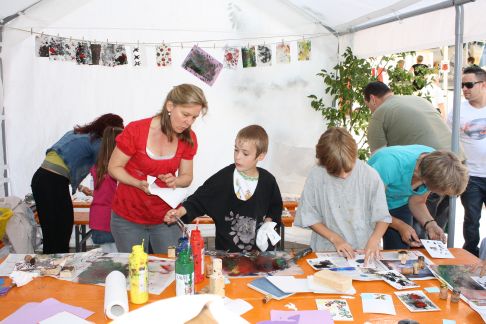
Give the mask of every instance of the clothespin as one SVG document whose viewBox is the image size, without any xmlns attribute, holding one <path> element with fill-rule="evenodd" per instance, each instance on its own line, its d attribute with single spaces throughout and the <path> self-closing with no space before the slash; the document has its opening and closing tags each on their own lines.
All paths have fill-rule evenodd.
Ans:
<svg viewBox="0 0 486 324">
<path fill-rule="evenodd" d="M 213 49 L 215 49 L 215 43 L 213 43 Z"/>
<path fill-rule="evenodd" d="M 33 33 L 33 28 L 31 26 L 30 30 L 31 36 Z"/>
</svg>

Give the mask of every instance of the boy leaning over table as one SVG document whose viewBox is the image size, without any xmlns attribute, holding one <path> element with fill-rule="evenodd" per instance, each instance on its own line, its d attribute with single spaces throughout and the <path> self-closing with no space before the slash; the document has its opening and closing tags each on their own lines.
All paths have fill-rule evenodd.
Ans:
<svg viewBox="0 0 486 324">
<path fill-rule="evenodd" d="M 250 125 L 240 130 L 236 137 L 234 151 L 234 163 L 222 169 L 205 181 L 179 208 L 169 210 L 165 216 L 164 221 L 170 224 L 175 222 L 176 218 L 182 218 L 187 223 L 200 216 L 207 215 L 211 217 L 215 223 L 216 233 L 215 243 L 216 249 L 232 252 L 242 252 L 255 250 L 257 246 L 256 233 L 265 222 L 274 222 L 280 227 L 283 204 L 279 188 L 275 178 L 271 173 L 256 165 L 265 158 L 268 148 L 268 136 L 264 128 L 258 125 Z"/>
<path fill-rule="evenodd" d="M 333 128 L 328 129 L 320 138 L 316 147 L 316 156 L 318 163 L 311 171 L 306 181 L 296 214 L 295 225 L 302 227 L 309 227 L 313 230 L 311 238 L 311 247 L 315 252 L 324 251 L 337 251 L 339 255 L 349 258 L 355 258 L 355 250 L 365 250 L 365 264 L 380 258 L 381 240 L 392 220 L 387 207 L 384 186 L 378 173 L 364 162 L 358 159 L 357 144 L 349 132 L 343 128 Z"/>
</svg>

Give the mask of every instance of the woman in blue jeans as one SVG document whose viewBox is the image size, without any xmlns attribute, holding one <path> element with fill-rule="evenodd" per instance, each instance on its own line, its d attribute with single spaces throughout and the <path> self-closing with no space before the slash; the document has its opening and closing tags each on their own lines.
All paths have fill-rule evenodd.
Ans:
<svg viewBox="0 0 486 324">
<path fill-rule="evenodd" d="M 413 227 L 413 221 L 418 222 L 424 229 L 429 239 L 445 241 L 446 237 L 443 231 L 429 212 L 426 205 L 427 197 L 430 191 L 442 195 L 456 196 L 460 194 L 465 190 L 468 180 L 468 174 L 467 169 L 456 155 L 447 151 L 435 151 L 433 148 L 421 145 L 408 145 L 406 146 L 392 146 L 383 148 L 375 152 L 368 162 L 379 174 L 384 183 L 389 211 L 392 216 L 392 222 L 384 236 L 384 249 L 398 249 L 421 246 L 420 241 Z"/>
</svg>

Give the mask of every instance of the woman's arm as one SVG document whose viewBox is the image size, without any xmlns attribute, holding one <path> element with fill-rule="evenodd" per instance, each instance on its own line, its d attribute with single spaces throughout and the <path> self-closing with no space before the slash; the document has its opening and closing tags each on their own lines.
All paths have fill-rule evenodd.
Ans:
<svg viewBox="0 0 486 324">
<path fill-rule="evenodd" d="M 158 175 L 158 178 L 162 181 L 166 183 L 169 188 L 184 187 L 188 187 L 191 183 L 193 179 L 193 160 L 187 160 L 181 159 L 179 167 L 179 171 L 177 177 L 171 173 Z"/>
<path fill-rule="evenodd" d="M 132 176 L 126 171 L 125 166 L 127 164 L 131 157 L 122 152 L 118 147 L 115 147 L 110 159 L 108 166 L 108 171 L 110 176 L 120 182 L 137 188 L 143 191 L 148 194 L 150 194 L 147 181 L 143 180 L 139 180 Z"/>
<path fill-rule="evenodd" d="M 428 194 L 423 195 L 413 195 L 409 200 L 409 207 L 414 217 L 426 231 L 429 239 L 434 240 L 440 240 L 446 243 L 446 237 L 442 229 L 438 225 L 428 210 L 426 204 Z"/>
<path fill-rule="evenodd" d="M 330 229 L 322 223 L 318 223 L 310 226 L 310 228 L 318 234 L 327 239 L 335 246 L 337 251 L 339 255 L 349 258 L 354 259 L 355 255 L 354 251 L 351 245 L 346 241 L 339 235 Z"/>
</svg>

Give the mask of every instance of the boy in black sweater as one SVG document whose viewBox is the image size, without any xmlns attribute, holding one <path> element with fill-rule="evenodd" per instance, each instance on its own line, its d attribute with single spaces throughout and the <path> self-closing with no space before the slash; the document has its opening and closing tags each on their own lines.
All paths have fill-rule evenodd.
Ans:
<svg viewBox="0 0 486 324">
<path fill-rule="evenodd" d="M 170 224 L 176 221 L 175 217 L 182 218 L 187 223 L 200 216 L 207 215 L 213 219 L 216 229 L 215 249 L 233 252 L 251 251 L 256 249 L 255 239 L 257 231 L 264 222 L 274 221 L 280 227 L 283 204 L 280 191 L 274 176 L 264 169 L 257 167 L 257 163 L 265 158 L 268 148 L 268 136 L 265 130 L 260 125 L 252 125 L 239 130 L 235 142 L 234 159 L 235 163 L 224 168 L 212 176 L 190 196 L 183 202 L 181 207 L 168 211 L 163 221 Z"/>
</svg>

